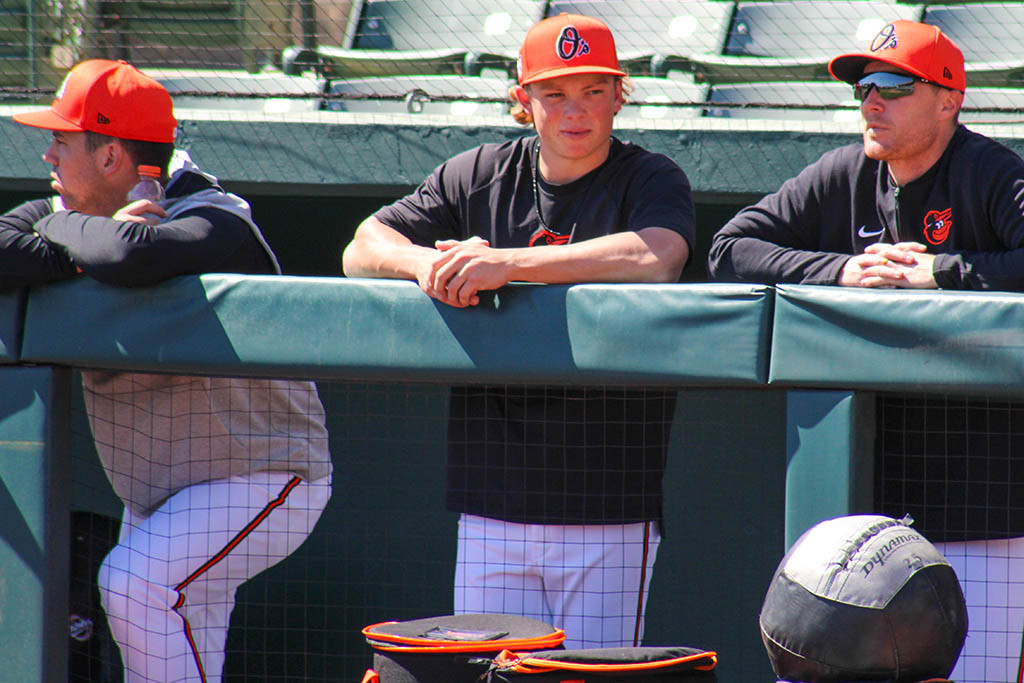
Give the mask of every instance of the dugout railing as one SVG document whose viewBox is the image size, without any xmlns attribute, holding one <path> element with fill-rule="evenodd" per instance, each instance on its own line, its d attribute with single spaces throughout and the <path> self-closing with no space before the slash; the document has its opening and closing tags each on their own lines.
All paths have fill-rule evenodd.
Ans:
<svg viewBox="0 0 1024 683">
<path fill-rule="evenodd" d="M 454 549 L 454 516 L 443 509 L 444 401 L 450 384 L 482 382 L 515 385 L 536 383 L 620 387 L 669 386 L 679 390 L 665 483 L 667 533 L 652 583 L 646 642 L 695 645 L 720 652 L 720 681 L 772 681 L 757 629 L 757 614 L 769 579 L 785 547 L 817 520 L 872 509 L 875 392 L 1020 398 L 1024 317 L 1020 295 L 890 291 L 864 292 L 822 287 L 722 285 L 517 285 L 503 288 L 474 309 L 452 309 L 428 299 L 411 282 L 209 275 L 181 278 L 147 290 L 116 289 L 83 279 L 0 296 L 0 511 L 5 522 L 0 527 L 0 637 L 17 680 L 65 680 L 68 648 L 69 512 L 109 510 L 112 493 L 104 490 L 81 420 L 75 368 L 315 378 L 328 413 L 336 493 L 320 525 L 297 555 L 246 585 L 233 618 L 225 680 L 355 680 L 369 657 L 358 630 L 371 622 L 448 612 Z"/>
</svg>

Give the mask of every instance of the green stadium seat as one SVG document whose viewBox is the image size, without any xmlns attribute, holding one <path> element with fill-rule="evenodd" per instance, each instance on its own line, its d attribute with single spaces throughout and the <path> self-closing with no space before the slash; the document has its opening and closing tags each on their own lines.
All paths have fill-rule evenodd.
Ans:
<svg viewBox="0 0 1024 683">
<path fill-rule="evenodd" d="M 551 17 L 563 12 L 597 17 L 609 25 L 614 35 L 621 65 L 632 75 L 666 76 L 668 72 L 684 72 L 688 77 L 691 70 L 688 57 L 692 54 L 720 53 L 723 47 L 734 7 L 732 0 L 648 0 L 636 3 L 624 2 L 620 0 L 551 0 L 547 14 Z"/>
<path fill-rule="evenodd" d="M 868 0 L 781 0 L 777 2 L 738 2 L 723 54 L 693 57 L 695 77 L 699 81 L 712 83 L 793 80 L 830 80 L 826 65 L 833 57 L 845 52 L 863 51 L 884 24 L 897 19 L 921 20 L 923 6 Z"/>
<path fill-rule="evenodd" d="M 924 20 L 939 27 L 954 40 L 964 53 L 968 88 L 975 86 L 1024 86 L 1024 4 L 1018 3 L 976 3 L 953 5 L 930 6 L 925 10 Z"/>
<path fill-rule="evenodd" d="M 707 94 L 707 86 L 684 81 L 657 77 L 630 77 L 633 89 L 627 98 L 627 102 L 618 115 L 619 119 L 643 120 L 647 121 L 668 118 L 700 118 L 702 106 L 693 106 L 705 102 Z"/>
<path fill-rule="evenodd" d="M 0 87 L 23 89 L 55 87 L 63 76 L 63 69 L 56 68 L 47 57 L 53 41 L 45 31 L 46 22 L 39 21 L 40 5 L 24 0 L 0 0 Z M 28 96 L 23 93 L 13 93 L 3 98 L 8 101 L 24 101 Z"/>
<path fill-rule="evenodd" d="M 252 74 L 236 70 L 187 70 L 147 69 L 146 73 L 154 77 L 165 86 L 172 95 L 176 109 L 190 108 L 251 111 L 274 114 L 317 111 L 322 108 L 322 100 L 326 85 L 326 80 L 280 74 Z"/>
<path fill-rule="evenodd" d="M 263 0 L 255 7 L 232 0 L 104 0 L 96 3 L 95 29 L 90 37 L 92 43 L 90 56 L 112 59 L 123 58 L 142 68 L 239 68 L 254 72 L 277 59 L 289 40 L 285 32 L 290 11 L 289 0 Z"/>
<path fill-rule="evenodd" d="M 10 86 L 29 87 L 32 77 L 30 47 L 33 43 L 29 34 L 29 21 L 28 8 L 25 2 L 13 0 L 0 0 L 0 86 Z"/>
<path fill-rule="evenodd" d="M 540 0 L 364 0 L 352 9 L 354 16 L 343 47 L 322 46 L 314 50 L 328 77 L 339 78 L 424 74 L 478 75 L 490 70 L 512 75 L 520 44 L 529 27 L 542 18 L 547 3 Z"/>
<path fill-rule="evenodd" d="M 960 115 L 960 121 L 966 124 L 989 123 L 1024 123 L 1024 88 L 1016 88 L 972 87 L 969 82 L 965 97 L 964 107 Z"/>
<path fill-rule="evenodd" d="M 854 99 L 851 86 L 837 81 L 779 81 L 767 82 L 719 84 L 711 86 L 708 99 L 711 106 L 706 110 L 706 116 L 726 118 L 788 120 L 801 121 L 856 122 L 860 120 L 859 103 Z"/>
<path fill-rule="evenodd" d="M 391 114 L 427 114 L 459 117 L 492 115 L 497 116 L 507 115 L 509 111 L 508 89 L 509 81 L 503 79 L 454 75 L 418 75 L 336 80 L 330 83 L 329 94 L 340 97 L 326 100 L 326 109 L 334 111 Z"/>
</svg>

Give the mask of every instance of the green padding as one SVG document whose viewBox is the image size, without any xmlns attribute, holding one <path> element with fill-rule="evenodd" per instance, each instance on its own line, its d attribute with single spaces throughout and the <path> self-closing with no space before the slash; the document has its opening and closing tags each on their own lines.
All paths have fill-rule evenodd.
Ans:
<svg viewBox="0 0 1024 683">
<path fill-rule="evenodd" d="M 20 289 L 12 291 L 0 292 L 0 364 L 5 364 L 17 362 L 20 352 L 22 333 L 22 326 L 25 307 L 26 292 Z"/>
<path fill-rule="evenodd" d="M 0 452 L 0 605 L 0 641 L 3 652 L 3 672 L 0 676 L 3 681 L 67 681 L 66 658 L 68 638 L 68 552 L 69 488 L 67 371 L 50 368 L 4 368 L 0 369 Z"/>
<path fill-rule="evenodd" d="M 771 305 L 769 288 L 742 285 L 508 286 L 471 309 L 456 309 L 430 299 L 412 283 L 406 281 L 219 275 L 180 278 L 151 289 L 116 289 L 83 279 L 33 290 L 29 299 L 23 356 L 26 361 L 106 368 L 379 380 L 394 379 L 647 383 L 653 380 L 666 383 L 736 385 L 765 383 Z"/>
<path fill-rule="evenodd" d="M 874 420 L 874 394 L 834 391 L 788 391 L 787 396 L 787 443 L 785 544 L 787 549 L 809 528 L 821 521 L 845 515 L 866 513 L 871 510 Z"/>
<path fill-rule="evenodd" d="M 770 382 L 783 385 L 842 388 L 1017 395 L 1024 393 L 1024 295 L 1010 293 L 934 292 L 899 290 L 857 290 L 837 287 L 779 286 L 777 290 L 771 360 Z"/>
</svg>

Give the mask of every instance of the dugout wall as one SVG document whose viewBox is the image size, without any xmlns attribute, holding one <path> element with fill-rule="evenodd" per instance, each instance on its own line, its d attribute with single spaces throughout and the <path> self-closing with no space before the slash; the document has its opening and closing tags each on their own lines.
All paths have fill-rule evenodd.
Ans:
<svg viewBox="0 0 1024 683">
<path fill-rule="evenodd" d="M 755 621 L 767 583 L 786 545 L 819 519 L 871 509 L 875 393 L 988 396 L 1010 401 L 1020 396 L 1020 295 L 934 292 L 855 292 L 830 288 L 721 285 L 509 286 L 475 310 L 450 309 L 431 302 L 412 283 L 339 279 L 212 275 L 181 278 L 152 289 L 122 290 L 81 280 L 8 295 L 0 312 L 5 400 L 0 427 L 0 470 L 6 512 L 0 551 L 5 580 L 0 596 L 0 633 L 14 653 L 19 680 L 60 680 L 67 651 L 68 509 L 115 516 L 117 504 L 96 464 L 71 367 L 316 378 L 327 413 L 335 470 L 335 495 L 315 533 L 296 555 L 247 584 L 240 593 L 228 646 L 227 680 L 356 680 L 369 655 L 358 629 L 369 623 L 449 612 L 455 517 L 442 508 L 445 399 L 450 383 L 559 383 L 614 387 L 671 386 L 679 391 L 666 478 L 667 534 L 652 583 L 646 643 L 683 643 L 719 651 L 721 681 L 770 681 L 771 675 Z"/>
<path fill-rule="evenodd" d="M 760 680 L 767 670 L 753 618 L 782 547 L 782 461 L 763 457 L 768 442 L 783 452 L 784 395 L 764 390 L 771 305 L 769 288 L 719 285 L 623 287 L 509 287 L 480 310 L 466 311 L 437 306 L 410 283 L 316 278 L 213 276 L 180 279 L 148 290 L 118 290 L 82 280 L 29 291 L 23 330 L 15 329 L 9 345 L 20 348 L 20 364 L 317 378 L 327 412 L 335 464 L 335 496 L 317 530 L 299 553 L 243 588 L 234 618 L 226 670 L 229 680 L 356 680 L 369 654 L 358 632 L 366 623 L 450 612 L 455 517 L 443 509 L 444 408 L 449 382 L 580 383 L 597 386 L 677 385 L 681 391 L 673 426 L 667 489 L 667 536 L 652 585 L 647 642 L 686 642 L 730 652 L 735 680 Z M 36 471 L 37 490 L 50 490 L 51 477 L 75 479 L 55 500 L 96 514 L 115 515 L 117 505 L 96 466 L 80 411 L 44 401 L 38 430 L 57 419 L 75 457 L 48 451 L 33 458 L 46 466 Z M 62 653 L 4 622 L 4 636 L 26 652 L 24 680 L 48 680 Z M 43 585 L 24 609 L 60 613 L 61 589 Z M 59 528 L 38 540 L 42 554 L 67 555 Z M 55 639 L 66 636 L 66 620 L 44 620 L 38 626 Z M 59 375 L 60 395 L 77 397 L 72 374 Z M 501 355 L 497 342 L 519 351 Z M 11 386 L 24 381 L 11 368 Z M 49 367 L 33 368 L 48 380 Z"/>
</svg>

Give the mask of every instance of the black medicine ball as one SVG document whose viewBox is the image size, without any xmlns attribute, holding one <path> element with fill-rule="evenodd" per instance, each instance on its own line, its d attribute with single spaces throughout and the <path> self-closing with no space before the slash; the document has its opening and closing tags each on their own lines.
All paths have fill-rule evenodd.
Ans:
<svg viewBox="0 0 1024 683">
<path fill-rule="evenodd" d="M 785 555 L 772 580 L 760 614 L 761 634 L 775 673 L 781 680 L 808 683 L 845 683 L 851 681 L 889 681 L 911 683 L 930 678 L 945 678 L 952 671 L 965 641 L 968 615 L 962 591 L 952 567 L 933 545 L 904 522 L 881 516 L 864 515 L 838 518 L 820 523 L 806 532 Z"/>
</svg>

